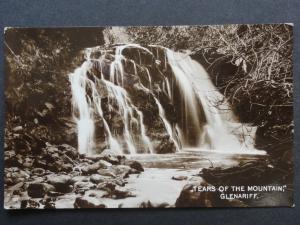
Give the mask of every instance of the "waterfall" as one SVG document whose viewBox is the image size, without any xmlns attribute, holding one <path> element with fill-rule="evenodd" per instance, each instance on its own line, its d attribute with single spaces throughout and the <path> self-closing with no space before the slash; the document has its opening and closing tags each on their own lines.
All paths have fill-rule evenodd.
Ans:
<svg viewBox="0 0 300 225">
<path fill-rule="evenodd" d="M 208 75 L 201 65 L 186 54 L 175 52 L 169 49 L 157 46 L 143 47 L 137 44 L 115 45 L 113 51 L 109 49 L 102 49 L 101 47 L 89 48 L 85 50 L 85 62 L 73 72 L 69 76 L 72 94 L 72 106 L 74 119 L 77 124 L 78 138 L 78 151 L 82 154 L 92 154 L 99 151 L 99 143 L 104 148 L 108 148 L 120 154 L 155 153 L 157 148 L 162 144 L 164 134 L 179 152 L 181 148 L 192 147 L 200 149 L 207 149 L 227 151 L 243 151 L 253 148 L 247 137 L 247 143 L 240 140 L 241 131 L 234 134 L 231 124 L 239 125 L 223 95 L 216 88 Z M 158 109 L 157 119 L 149 123 L 149 118 L 145 117 L 143 108 L 131 93 L 134 88 L 144 93 L 149 101 L 147 103 Z M 177 119 L 170 122 L 168 117 L 170 112 L 166 113 L 166 105 L 162 104 L 160 95 L 164 95 L 173 106 L 178 106 L 173 113 Z M 159 125 L 155 123 L 163 124 L 165 132 L 160 135 L 154 133 Z M 145 115 L 154 114 L 153 109 Z M 216 104 L 223 101 L 221 105 Z M 196 139 L 191 142 L 191 138 Z"/>
<path fill-rule="evenodd" d="M 203 127 L 203 131 L 199 133 L 199 141 L 198 148 L 221 149 L 224 151 L 236 151 L 247 150 L 249 147 L 239 141 L 238 137 L 230 132 L 229 124 L 222 114 L 226 114 L 231 120 L 235 121 L 234 115 L 229 108 L 230 108 L 224 97 L 216 88 L 213 84 L 209 76 L 203 67 L 199 63 L 192 59 L 189 55 L 171 51 L 170 49 L 166 49 L 166 53 L 168 60 L 181 91 L 185 98 L 186 104 L 186 110 L 192 113 L 192 118 L 198 125 L 197 116 L 196 102 L 199 101 L 203 109 L 207 123 Z"/>
<path fill-rule="evenodd" d="M 159 111 L 159 115 L 164 124 L 164 126 L 169 136 L 175 145 L 177 151 L 179 151 L 179 145 L 176 139 L 174 138 L 172 126 L 171 125 L 166 118 L 165 113 L 165 112 L 158 99 L 156 98 L 155 97 L 155 101 L 158 107 Z"/>
</svg>

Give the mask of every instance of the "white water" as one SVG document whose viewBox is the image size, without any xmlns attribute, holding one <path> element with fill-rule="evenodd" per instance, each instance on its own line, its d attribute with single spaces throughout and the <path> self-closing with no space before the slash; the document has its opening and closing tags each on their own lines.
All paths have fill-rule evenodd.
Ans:
<svg viewBox="0 0 300 225">
<path fill-rule="evenodd" d="M 185 98 L 186 103 L 185 106 L 185 110 L 192 114 L 192 118 L 196 124 L 199 124 L 198 117 L 198 113 L 196 107 L 198 100 L 201 104 L 207 121 L 203 127 L 203 131 L 199 133 L 199 142 L 198 147 L 204 149 L 210 149 L 234 152 L 253 150 L 254 147 L 248 142 L 248 146 L 239 140 L 238 136 L 233 134 L 229 126 L 231 124 L 226 118 L 232 121 L 236 121 L 234 116 L 224 97 L 216 88 L 213 84 L 209 76 L 202 66 L 188 55 L 186 54 L 174 52 L 166 48 L 166 53 L 168 60 L 181 91 Z M 200 124 L 198 129 L 200 130 Z"/>
<path fill-rule="evenodd" d="M 130 97 L 124 87 L 125 78 L 124 63 L 129 61 L 133 66 L 134 75 L 138 77 L 138 71 L 136 62 L 131 59 L 127 59 L 123 54 L 124 49 L 131 48 L 137 49 L 139 58 L 138 62 L 141 63 L 141 51 L 145 52 L 155 58 L 152 52 L 147 49 L 136 44 L 128 44 L 115 47 L 114 60 L 110 63 L 108 80 L 103 74 L 102 62 L 104 62 L 106 52 L 101 50 L 101 54 L 100 58 L 91 58 L 92 48 L 86 50 L 86 61 L 70 75 L 70 80 L 72 89 L 74 118 L 77 123 L 78 131 L 78 149 L 80 153 L 94 153 L 97 144 L 95 138 L 96 121 L 101 122 L 104 129 L 106 142 L 109 148 L 118 153 L 128 153 L 132 154 L 141 153 L 156 153 L 151 140 L 147 135 L 147 128 L 144 124 L 144 115 L 132 102 Z M 233 129 L 230 125 L 240 126 L 230 109 L 229 105 L 225 102 L 220 106 L 216 106 L 216 102 L 224 99 L 221 93 L 217 91 L 205 70 L 198 62 L 192 60 L 190 56 L 182 53 L 176 53 L 169 49 L 164 48 L 165 53 L 164 58 L 164 65 L 167 70 L 167 62 L 172 70 L 175 82 L 178 87 L 183 100 L 181 108 L 185 111 L 183 120 L 187 123 L 192 123 L 195 129 L 193 131 L 198 137 L 198 144 L 191 146 L 200 149 L 208 149 L 232 152 L 248 151 L 253 148 L 251 141 L 242 141 L 240 139 L 241 131 L 233 133 Z M 185 131 L 178 126 L 178 124 L 171 125 L 166 116 L 163 106 L 152 91 L 156 84 L 153 80 L 147 67 L 143 67 L 149 83 L 146 87 L 140 82 L 142 88 L 153 96 L 159 112 L 159 116 L 171 141 L 175 144 L 177 151 L 179 151 L 185 142 Z M 114 128 L 116 124 L 109 119 L 109 115 L 105 115 L 102 108 L 101 101 L 106 96 L 108 100 L 108 112 L 117 113 L 121 120 L 122 131 Z M 175 103 L 173 85 L 170 85 L 172 77 L 165 77 L 160 85 L 165 94 Z M 95 62 L 98 62 L 98 69 L 101 73 L 100 78 L 95 76 L 91 71 Z M 200 105 L 204 113 L 205 118 L 200 120 L 201 113 Z M 156 57 L 160 57 L 157 50 Z M 253 139 L 249 136 L 247 140 Z"/>
<path fill-rule="evenodd" d="M 177 151 L 179 151 L 179 145 L 177 141 L 174 137 L 173 130 L 171 125 L 166 118 L 164 109 L 163 108 L 157 98 L 155 98 L 155 101 L 158 107 L 159 111 L 159 115 L 164 124 L 166 130 L 169 136 L 175 145 Z"/>
<path fill-rule="evenodd" d="M 126 46 L 120 46 L 116 48 L 115 60 L 110 64 L 110 80 L 106 80 L 103 75 L 99 78 L 93 75 L 92 79 L 88 78 L 88 73 L 91 71 L 94 59 L 91 59 L 91 49 L 85 49 L 86 61 L 69 76 L 72 91 L 73 101 L 73 112 L 75 120 L 77 124 L 78 134 L 78 149 L 81 154 L 89 154 L 93 153 L 95 145 L 94 141 L 95 125 L 95 117 L 100 117 L 103 124 L 110 149 L 119 153 L 124 153 L 137 154 L 137 145 L 134 141 L 132 129 L 133 123 L 137 123 L 140 130 L 139 136 L 142 142 L 142 148 L 146 149 L 149 154 L 154 152 L 152 144 L 149 137 L 146 134 L 146 129 L 143 120 L 143 114 L 131 102 L 126 90 L 122 87 L 124 83 L 124 74 L 122 61 L 124 58 L 122 54 L 123 49 L 131 47 L 137 47 L 137 45 L 128 45 Z M 123 130 L 122 137 L 118 137 L 109 125 L 108 121 L 105 118 L 101 104 L 101 92 L 97 86 L 105 86 L 108 97 L 109 110 L 117 111 L 122 120 L 123 126 Z M 102 72 L 102 66 L 101 61 L 104 58 L 100 57 L 98 60 Z M 122 146 L 122 140 L 126 143 L 125 147 L 128 151 L 124 151 L 124 146 Z M 87 94 L 89 88 L 91 91 L 91 95 Z M 137 118 L 133 115 L 137 113 Z M 114 108 L 116 104 L 118 106 Z"/>
</svg>

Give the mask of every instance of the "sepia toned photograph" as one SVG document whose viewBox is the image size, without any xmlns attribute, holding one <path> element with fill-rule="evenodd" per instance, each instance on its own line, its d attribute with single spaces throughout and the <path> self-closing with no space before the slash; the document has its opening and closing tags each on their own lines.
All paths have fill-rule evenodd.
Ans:
<svg viewBox="0 0 300 225">
<path fill-rule="evenodd" d="M 293 167 L 293 24 L 234 24 L 230 25 L 169 26 L 30 28 L 4 28 L 5 69 L 5 92 L 4 205 L 6 209 L 125 208 L 242 207 L 294 207 Z"/>
</svg>

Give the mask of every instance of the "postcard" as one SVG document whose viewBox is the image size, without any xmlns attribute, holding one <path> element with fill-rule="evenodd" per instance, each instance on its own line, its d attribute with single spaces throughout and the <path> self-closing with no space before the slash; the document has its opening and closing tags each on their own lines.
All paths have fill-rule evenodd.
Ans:
<svg viewBox="0 0 300 225">
<path fill-rule="evenodd" d="M 4 205 L 5 209 L 118 208 L 244 207 L 293 207 L 293 134 L 294 130 L 293 113 L 293 24 L 249 24 L 173 26 L 22 28 L 7 27 L 4 31 L 5 69 L 5 100 L 6 108 L 4 162 Z"/>
</svg>

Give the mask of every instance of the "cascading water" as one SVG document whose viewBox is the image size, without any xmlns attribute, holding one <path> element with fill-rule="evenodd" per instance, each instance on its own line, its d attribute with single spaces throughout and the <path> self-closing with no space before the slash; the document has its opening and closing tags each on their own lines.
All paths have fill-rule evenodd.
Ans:
<svg viewBox="0 0 300 225">
<path fill-rule="evenodd" d="M 176 151 L 186 147 L 190 147 L 210 149 L 220 149 L 224 151 L 239 151 L 247 149 L 237 136 L 232 133 L 228 124 L 219 108 L 212 103 L 224 98 L 216 89 L 206 72 L 199 63 L 193 60 L 187 54 L 177 53 L 167 48 L 151 46 L 149 49 L 136 44 L 116 45 L 113 55 L 109 55 L 107 50 L 100 50 L 100 57 L 91 56 L 94 50 L 99 52 L 98 48 L 85 49 L 86 61 L 69 76 L 71 85 L 73 100 L 73 112 L 78 131 L 78 149 L 80 153 L 90 153 L 97 152 L 97 142 L 105 142 L 108 148 L 119 153 L 155 153 L 161 141 L 153 131 L 149 131 L 149 120 L 146 127 L 144 123 L 145 116 L 143 111 L 132 100 L 133 96 L 129 94 L 131 81 L 135 82 L 136 86 L 147 95 L 152 106 L 157 108 L 159 118 L 170 141 L 175 147 Z M 176 113 L 181 117 L 174 121 L 170 122 L 164 109 L 165 105 L 160 100 L 161 90 L 172 105 L 180 104 L 179 109 L 175 108 Z M 124 55 L 124 50 L 136 49 L 136 58 L 129 58 Z M 96 134 L 98 130 L 103 131 L 105 140 L 98 140 Z M 236 122 L 231 111 L 227 110 L 226 116 Z M 163 72 L 155 73 L 152 68 L 163 67 Z M 191 142 L 189 132 L 195 137 L 196 141 Z M 145 63 L 143 57 L 150 57 L 150 62 Z M 163 55 L 158 53 L 158 48 L 163 49 Z M 170 69 L 172 75 L 163 74 Z M 131 67 L 133 72 L 127 72 Z M 152 52 L 154 47 L 157 52 Z M 179 95 L 180 99 L 175 98 Z M 152 132 L 151 137 L 148 135 Z"/>
<path fill-rule="evenodd" d="M 164 109 L 163 108 L 157 98 L 155 98 L 155 101 L 158 107 L 159 113 L 159 115 L 164 124 L 164 126 L 169 136 L 175 145 L 177 152 L 180 148 L 179 147 L 179 145 L 177 141 L 174 137 L 173 130 L 171 125 L 166 118 Z"/>
<path fill-rule="evenodd" d="M 221 117 L 221 113 L 218 108 L 218 103 L 224 101 L 224 97 L 216 88 L 213 84 L 209 76 L 202 66 L 188 55 L 181 53 L 177 53 L 167 49 L 166 52 L 168 59 L 168 61 L 177 80 L 181 91 L 185 98 L 186 104 L 185 109 L 191 113 L 195 123 L 199 124 L 196 106 L 198 100 L 203 108 L 206 120 L 206 123 L 203 127 L 203 131 L 199 135 L 199 142 L 198 146 L 201 148 L 216 149 L 222 149 L 225 151 L 240 151 L 243 146 L 240 142 L 237 137 L 229 132 L 228 125 L 225 120 Z M 232 114 L 228 109 L 227 114 Z"/>
</svg>

